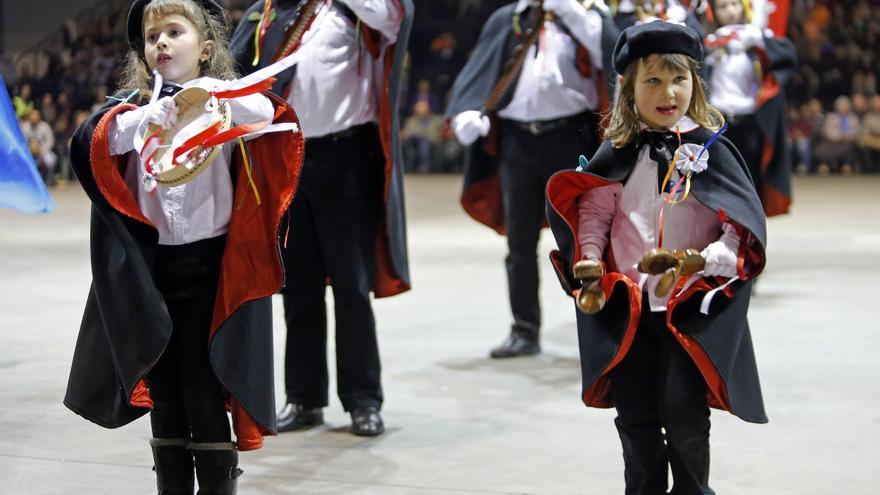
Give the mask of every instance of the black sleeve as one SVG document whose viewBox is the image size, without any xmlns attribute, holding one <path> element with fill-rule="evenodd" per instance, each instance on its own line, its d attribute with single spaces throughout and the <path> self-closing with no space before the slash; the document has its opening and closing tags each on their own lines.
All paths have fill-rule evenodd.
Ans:
<svg viewBox="0 0 880 495">
<path fill-rule="evenodd" d="M 239 73 L 244 74 L 252 71 L 252 62 L 255 55 L 254 36 L 259 23 L 248 19 L 254 13 L 261 14 L 265 4 L 265 0 L 259 0 L 250 7 L 242 17 L 235 29 L 230 40 L 230 50 L 236 62 Z"/>
</svg>

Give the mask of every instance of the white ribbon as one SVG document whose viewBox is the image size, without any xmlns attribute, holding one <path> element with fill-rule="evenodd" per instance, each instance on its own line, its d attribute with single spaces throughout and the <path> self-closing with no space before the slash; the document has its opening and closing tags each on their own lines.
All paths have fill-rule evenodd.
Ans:
<svg viewBox="0 0 880 495">
<path fill-rule="evenodd" d="M 709 315 L 709 308 L 714 297 L 718 292 L 723 290 L 740 279 L 737 277 L 733 277 L 727 281 L 727 282 L 720 286 L 707 292 L 703 298 L 700 308 L 700 312 L 705 315 Z"/>
</svg>

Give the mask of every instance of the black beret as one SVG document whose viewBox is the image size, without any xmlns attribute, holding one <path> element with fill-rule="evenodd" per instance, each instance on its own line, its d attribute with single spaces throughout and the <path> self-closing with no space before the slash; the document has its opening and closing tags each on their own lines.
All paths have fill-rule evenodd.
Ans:
<svg viewBox="0 0 880 495">
<path fill-rule="evenodd" d="M 144 48 L 143 29 L 143 15 L 145 8 L 152 0 L 135 0 L 130 9 L 127 20 L 127 30 L 128 42 L 131 49 L 143 55 Z M 201 6 L 211 15 L 225 25 L 227 21 L 225 16 L 224 9 L 217 3 L 213 0 L 194 0 L 195 3 Z"/>
<path fill-rule="evenodd" d="M 616 42 L 612 57 L 614 69 L 618 74 L 623 74 L 629 64 L 648 55 L 660 53 L 677 53 L 686 55 L 700 62 L 704 56 L 703 46 L 700 36 L 691 28 L 677 24 L 659 20 L 638 25 L 631 26 L 623 31 Z"/>
</svg>

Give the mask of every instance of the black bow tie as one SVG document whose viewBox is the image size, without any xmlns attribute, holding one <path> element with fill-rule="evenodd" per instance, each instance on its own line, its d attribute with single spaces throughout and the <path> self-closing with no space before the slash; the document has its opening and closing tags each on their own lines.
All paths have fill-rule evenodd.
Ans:
<svg viewBox="0 0 880 495">
<path fill-rule="evenodd" d="M 657 170 L 658 182 L 658 191 L 662 192 L 663 182 L 666 176 L 670 163 L 673 159 L 674 153 L 678 145 L 678 139 L 676 135 L 670 132 L 643 131 L 641 137 L 641 144 L 647 144 L 649 147 L 649 157 L 658 164 Z"/>
<path fill-rule="evenodd" d="M 174 84 L 163 83 L 160 92 L 160 97 L 173 96 L 183 89 L 182 87 Z"/>
</svg>

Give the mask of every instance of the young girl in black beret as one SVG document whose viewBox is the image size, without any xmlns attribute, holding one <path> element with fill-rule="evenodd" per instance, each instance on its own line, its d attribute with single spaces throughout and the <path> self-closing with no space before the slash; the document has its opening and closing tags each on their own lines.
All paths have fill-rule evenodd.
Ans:
<svg viewBox="0 0 880 495">
<path fill-rule="evenodd" d="M 148 122 L 167 130 L 175 127 L 179 108 L 172 95 L 198 87 L 227 102 L 230 121 L 241 125 L 230 131 L 248 132 L 269 122 L 285 122 L 275 128 L 292 129 L 297 119 L 290 107 L 268 95 L 240 89 L 233 96 L 224 80 L 235 79 L 234 62 L 227 48 L 225 12 L 214 0 L 135 0 L 128 16 L 129 57 L 120 93 L 76 130 L 70 154 L 76 173 L 93 204 L 91 225 L 92 283 L 75 353 L 64 405 L 104 427 L 118 427 L 150 412 L 155 469 L 159 494 L 192 495 L 197 477 L 200 494 L 232 494 L 236 489 L 238 450 L 255 450 L 275 428 L 272 351 L 271 295 L 279 290 L 283 281 L 279 244 L 280 220 L 293 196 L 301 164 L 302 140 L 300 134 L 277 132 L 221 144 L 213 162 L 188 183 L 157 186 L 146 145 L 136 144 Z M 177 167 L 189 167 L 187 157 Z"/>
<path fill-rule="evenodd" d="M 560 250 L 551 256 L 565 290 L 576 297 L 584 402 L 591 407 L 616 407 L 616 423 L 624 450 L 626 494 L 666 494 L 668 470 L 671 466 L 676 494 L 709 494 L 709 406 L 727 410 L 749 422 L 766 422 L 746 315 L 752 280 L 764 267 L 765 225 L 761 205 L 745 165 L 734 147 L 720 133 L 724 123 L 720 113 L 709 105 L 697 68 L 704 54 L 699 36 L 687 27 L 660 21 L 627 28 L 618 40 L 613 57 L 615 70 L 620 74 L 620 91 L 611 113 L 602 146 L 588 163 L 583 158 L 580 170 L 560 172 L 548 182 L 548 216 Z"/>
</svg>

